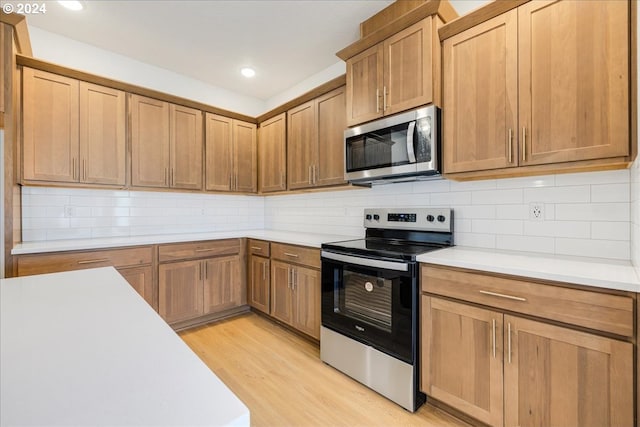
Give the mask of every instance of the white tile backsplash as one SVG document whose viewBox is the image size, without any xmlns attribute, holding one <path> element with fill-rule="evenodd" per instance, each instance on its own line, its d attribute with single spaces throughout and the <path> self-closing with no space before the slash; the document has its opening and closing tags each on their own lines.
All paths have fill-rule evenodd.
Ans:
<svg viewBox="0 0 640 427">
<path fill-rule="evenodd" d="M 84 238 L 111 237 L 235 230 L 264 228 L 264 197 L 183 193 L 168 193 L 32 187 L 22 187 L 23 241 L 37 241 Z"/>
<path fill-rule="evenodd" d="M 250 196 L 120 191 L 34 187 L 23 187 L 23 241 L 36 241 L 61 239 L 257 229 L 268 229 L 353 236 L 363 236 L 363 209 L 373 207 L 451 207 L 454 211 L 455 243 L 466 246 L 632 260 L 639 267 L 640 206 L 640 171 L 636 161 L 635 168 L 628 170 L 463 182 L 440 180 L 386 185 L 369 188 L 262 197 Z M 530 220 L 530 202 L 544 203 L 544 221 Z"/>
</svg>

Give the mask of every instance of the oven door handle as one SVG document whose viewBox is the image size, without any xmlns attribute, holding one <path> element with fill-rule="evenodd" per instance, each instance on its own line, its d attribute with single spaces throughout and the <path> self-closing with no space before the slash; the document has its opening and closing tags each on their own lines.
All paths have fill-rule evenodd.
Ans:
<svg viewBox="0 0 640 427">
<path fill-rule="evenodd" d="M 332 260 L 347 263 L 354 265 L 364 266 L 389 270 L 400 271 L 409 271 L 409 263 L 397 262 L 358 257 L 330 252 L 322 251 L 320 257 Z"/>
</svg>

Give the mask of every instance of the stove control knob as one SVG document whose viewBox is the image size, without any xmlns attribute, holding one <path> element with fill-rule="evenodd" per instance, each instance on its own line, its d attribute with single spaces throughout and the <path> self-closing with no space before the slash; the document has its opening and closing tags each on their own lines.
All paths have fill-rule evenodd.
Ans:
<svg viewBox="0 0 640 427">
<path fill-rule="evenodd" d="M 435 219 L 433 215 L 428 215 L 426 218 L 428 222 L 433 222 Z"/>
<path fill-rule="evenodd" d="M 374 214 L 373 217 L 374 220 L 378 221 L 380 220 L 380 216 L 378 214 Z"/>
<path fill-rule="evenodd" d="M 445 216 L 441 215 L 440 214 L 437 218 L 438 221 L 441 222 L 445 222 L 445 218 L 446 220 Z"/>
<path fill-rule="evenodd" d="M 370 221 L 372 219 L 372 215 L 371 214 L 367 214 L 365 218 Z"/>
</svg>

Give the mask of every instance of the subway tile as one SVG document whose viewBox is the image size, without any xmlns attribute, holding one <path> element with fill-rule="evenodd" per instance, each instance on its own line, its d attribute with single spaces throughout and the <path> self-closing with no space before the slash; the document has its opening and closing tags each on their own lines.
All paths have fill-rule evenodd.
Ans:
<svg viewBox="0 0 640 427">
<path fill-rule="evenodd" d="M 47 229 L 47 240 L 54 240 L 77 239 L 84 239 L 91 238 L 91 228 L 66 228 L 62 229 Z"/>
<path fill-rule="evenodd" d="M 629 222 L 591 222 L 591 233 L 590 237 L 593 239 L 606 240 L 624 240 L 629 241 L 631 237 L 631 226 Z"/>
<path fill-rule="evenodd" d="M 477 205 L 489 205 L 512 204 L 519 204 L 523 203 L 523 189 L 503 189 L 501 190 L 473 191 L 472 195 L 472 204 Z"/>
<path fill-rule="evenodd" d="M 490 205 L 469 205 L 467 206 L 455 206 L 453 209 L 455 219 L 456 218 L 481 219 L 496 219 L 496 206 Z"/>
<path fill-rule="evenodd" d="M 590 222 L 582 221 L 524 221 L 524 234 L 528 236 L 557 237 L 590 238 L 591 230 Z"/>
<path fill-rule="evenodd" d="M 629 174 L 629 170 L 621 169 L 621 170 L 590 172 L 563 174 L 556 175 L 556 186 L 570 186 L 581 185 L 600 184 L 623 183 L 629 182 L 630 177 Z"/>
<path fill-rule="evenodd" d="M 555 245 L 554 238 L 549 237 L 533 236 L 497 235 L 496 248 L 504 250 L 511 250 L 532 252 L 545 253 L 554 253 Z"/>
<path fill-rule="evenodd" d="M 513 205 L 499 205 L 495 207 L 495 217 L 498 219 L 517 219 L 524 220 L 529 218 L 529 209 L 528 205 L 515 204 Z"/>
<path fill-rule="evenodd" d="M 546 176 L 523 177 L 515 178 L 511 178 L 501 179 L 497 180 L 497 189 L 522 188 L 528 188 L 551 187 L 556 185 L 555 175 L 548 175 Z"/>
<path fill-rule="evenodd" d="M 431 206 L 444 206 L 446 207 L 460 205 L 470 205 L 472 202 L 472 192 L 451 192 L 447 193 L 435 193 L 431 194 Z"/>
<path fill-rule="evenodd" d="M 631 197 L 630 184 L 628 183 L 624 183 L 620 184 L 591 185 L 591 202 L 596 203 L 625 202 L 629 202 Z"/>
<path fill-rule="evenodd" d="M 588 203 L 590 200 L 590 188 L 587 184 L 583 186 L 553 187 L 530 188 L 524 189 L 524 203 L 538 202 L 551 203 L 574 203 L 581 202 Z"/>
<path fill-rule="evenodd" d="M 560 238 L 556 240 L 556 253 L 563 255 L 581 256 L 603 258 L 623 260 L 630 260 L 630 241 L 624 241 L 604 240 L 582 239 L 568 239 Z"/>
<path fill-rule="evenodd" d="M 630 221 L 630 208 L 628 203 L 598 203 L 594 204 L 556 204 L 555 211 L 556 220 L 569 221 Z"/>
<path fill-rule="evenodd" d="M 496 247 L 496 236 L 493 234 L 465 233 L 455 233 L 454 238 L 454 242 L 456 245 L 463 246 L 483 248 L 491 248 L 491 249 Z"/>
<path fill-rule="evenodd" d="M 495 190 L 497 187 L 496 180 L 478 180 L 476 181 L 460 181 L 462 182 L 455 181 L 451 181 L 450 186 L 450 191 L 454 192 L 463 191 L 468 192 L 472 191 L 489 190 Z"/>
<path fill-rule="evenodd" d="M 412 183 L 412 193 L 434 193 L 449 192 L 451 187 L 452 181 L 445 179 L 440 180 L 420 181 Z"/>
</svg>

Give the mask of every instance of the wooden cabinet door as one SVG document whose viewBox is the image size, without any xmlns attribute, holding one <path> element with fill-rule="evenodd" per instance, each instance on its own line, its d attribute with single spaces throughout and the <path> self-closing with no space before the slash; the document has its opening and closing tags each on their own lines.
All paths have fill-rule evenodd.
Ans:
<svg viewBox="0 0 640 427">
<path fill-rule="evenodd" d="M 257 132 L 255 124 L 245 122 L 237 120 L 233 120 L 233 151 L 234 163 L 233 161 L 234 182 L 233 189 L 238 192 L 253 193 L 257 192 Z"/>
<path fill-rule="evenodd" d="M 518 8 L 519 44 L 519 112 L 522 154 L 520 164 L 527 165 L 574 161 L 629 155 L 629 3 L 625 1 L 595 1 L 536 1 L 525 4 Z"/>
<path fill-rule="evenodd" d="M 503 314 L 468 305 L 423 295 L 421 299 L 422 344 L 421 351 L 421 389 L 427 394 L 489 425 L 503 426 L 503 367 L 502 332 Z"/>
<path fill-rule="evenodd" d="M 288 188 L 291 189 L 313 187 L 313 168 L 317 143 L 317 128 L 315 106 L 314 101 L 310 101 L 288 111 L 287 123 L 288 127 L 287 136 L 288 140 L 287 147 L 287 168 Z"/>
<path fill-rule="evenodd" d="M 293 317 L 291 281 L 291 265 L 283 262 L 272 260 L 271 265 L 271 315 L 276 318 L 288 324 L 292 323 Z"/>
<path fill-rule="evenodd" d="M 23 74 L 23 176 L 25 180 L 65 182 L 77 182 L 79 178 L 79 101 L 78 97 L 79 85 L 78 80 L 24 67 Z"/>
<path fill-rule="evenodd" d="M 347 115 L 347 125 L 352 126 L 382 117 L 383 113 L 383 55 L 384 49 L 381 43 L 370 48 L 351 58 L 346 61 L 346 93 Z"/>
<path fill-rule="evenodd" d="M 249 275 L 249 303 L 252 307 L 261 311 L 267 314 L 270 312 L 270 262 L 268 258 L 266 258 L 255 256 L 250 256 Z"/>
<path fill-rule="evenodd" d="M 633 382 L 633 344 L 530 320 L 505 315 L 505 335 L 504 339 L 505 357 L 504 367 L 505 383 L 505 426 L 632 426 L 634 417 Z"/>
<path fill-rule="evenodd" d="M 315 186 L 334 185 L 344 183 L 345 163 L 344 156 L 345 156 L 344 133 L 346 126 L 346 102 L 345 87 L 341 87 L 316 99 L 317 111 L 317 148 L 315 178 Z"/>
<path fill-rule="evenodd" d="M 432 52 L 434 43 L 433 36 L 435 36 L 433 20 L 430 16 L 421 21 L 392 36 L 383 42 L 384 55 L 383 62 L 384 66 L 383 105 L 383 111 L 385 115 L 392 114 L 429 103 L 433 101 L 433 75 Z"/>
<path fill-rule="evenodd" d="M 126 119 L 126 99 L 123 91 L 113 89 L 80 81 L 79 92 L 79 153 L 80 163 L 79 168 L 80 181 L 86 183 L 125 186 Z"/>
<path fill-rule="evenodd" d="M 172 104 L 170 110 L 171 135 L 170 140 L 170 186 L 174 188 L 202 190 L 203 177 L 203 164 L 202 111 Z"/>
<path fill-rule="evenodd" d="M 173 323 L 198 317 L 203 315 L 203 282 L 202 278 L 203 272 L 202 262 L 199 260 L 193 260 L 159 265 L 159 314 L 164 318 L 167 323 Z"/>
<path fill-rule="evenodd" d="M 517 54 L 517 10 L 512 10 L 443 41 L 443 153 L 444 171 L 448 173 L 495 169 L 517 166 L 518 153 L 517 148 L 518 129 L 517 118 L 518 98 L 517 75 L 518 71 Z"/>
<path fill-rule="evenodd" d="M 258 172 L 259 176 L 258 181 L 258 188 L 261 193 L 286 190 L 286 115 L 285 112 L 260 124 L 258 135 L 258 159 L 259 163 Z"/>
<path fill-rule="evenodd" d="M 230 191 L 232 188 L 232 177 L 233 161 L 232 154 L 233 134 L 232 119 L 210 113 L 206 113 L 205 119 L 206 123 L 205 144 L 206 161 L 205 164 L 205 174 L 206 178 L 205 189 L 215 191 Z"/>
<path fill-rule="evenodd" d="M 293 277 L 293 317 L 292 326 L 312 337 L 319 340 L 320 339 L 321 301 L 320 271 L 303 267 L 295 266 L 292 273 Z"/>
<path fill-rule="evenodd" d="M 169 187 L 170 152 L 170 130 L 169 103 L 136 95 L 131 95 L 130 101 L 131 121 L 131 180 L 132 186 L 151 187 Z"/>
<path fill-rule="evenodd" d="M 239 306 L 247 302 L 243 300 L 243 285 L 240 274 L 240 260 L 238 255 L 219 257 L 203 260 L 204 271 L 203 275 L 204 279 L 204 314 L 213 313 Z"/>
<path fill-rule="evenodd" d="M 158 311 L 157 296 L 153 284 L 153 270 L 151 266 L 141 266 L 143 267 L 123 268 L 117 270 L 127 281 L 147 302 L 154 310 Z"/>
</svg>

